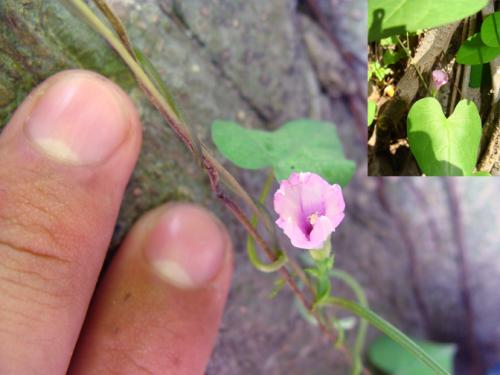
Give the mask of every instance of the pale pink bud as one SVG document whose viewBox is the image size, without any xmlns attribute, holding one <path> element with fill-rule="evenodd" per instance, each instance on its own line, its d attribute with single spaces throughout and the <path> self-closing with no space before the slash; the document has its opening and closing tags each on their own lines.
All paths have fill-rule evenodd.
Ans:
<svg viewBox="0 0 500 375">
<path fill-rule="evenodd" d="M 448 83 L 448 74 L 443 70 L 434 70 L 432 73 L 432 79 L 433 85 L 436 90 L 439 90 L 441 86 L 442 86 Z"/>
</svg>

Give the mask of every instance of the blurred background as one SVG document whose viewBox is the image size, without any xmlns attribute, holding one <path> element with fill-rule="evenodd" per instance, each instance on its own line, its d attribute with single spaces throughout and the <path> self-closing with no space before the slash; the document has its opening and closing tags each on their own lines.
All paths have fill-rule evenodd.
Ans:
<svg viewBox="0 0 500 375">
<path fill-rule="evenodd" d="M 233 120 L 254 128 L 274 129 L 288 120 L 306 118 L 329 120 L 336 124 L 347 156 L 358 163 L 357 177 L 345 188 L 347 217 L 332 238 L 337 266 L 354 274 L 366 290 L 372 308 L 411 335 L 458 344 L 457 373 L 480 374 L 500 359 L 500 296 L 496 285 L 500 275 L 498 179 L 379 179 L 366 177 L 366 81 L 367 75 L 366 0 L 177 0 L 112 0 L 111 3 L 124 22 L 132 42 L 149 57 L 171 89 L 185 117 L 202 139 L 207 142 L 211 122 L 216 119 Z M 0 124 L 5 124 L 15 107 L 35 85 L 57 71 L 73 67 L 92 69 L 113 79 L 129 92 L 139 108 L 144 126 L 144 141 L 141 157 L 128 188 L 111 248 L 111 254 L 131 224 L 141 213 L 158 204 L 170 200 L 192 200 L 211 207 L 229 227 L 236 246 L 236 270 L 218 341 L 206 374 L 349 374 L 349 369 L 342 356 L 333 350 L 317 329 L 300 316 L 291 293 L 285 289 L 273 300 L 267 298 L 277 276 L 259 273 L 248 263 L 244 249 L 245 233 L 211 194 L 206 177 L 144 97 L 127 69 L 105 43 L 58 0 L 3 0 L 0 5 Z M 260 172 L 247 173 L 228 166 L 246 188 L 257 194 L 265 176 Z M 339 285 L 334 285 L 335 293 L 353 297 Z M 377 334 L 370 329 L 369 340 Z"/>
</svg>

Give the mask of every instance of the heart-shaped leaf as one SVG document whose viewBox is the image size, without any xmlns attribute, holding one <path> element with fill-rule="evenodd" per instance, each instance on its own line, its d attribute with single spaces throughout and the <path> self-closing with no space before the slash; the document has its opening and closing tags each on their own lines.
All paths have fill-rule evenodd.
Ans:
<svg viewBox="0 0 500 375">
<path fill-rule="evenodd" d="M 473 65 L 480 64 L 484 64 L 489 62 L 493 60 L 500 55 L 500 47 L 491 47 L 484 44 L 479 33 L 476 33 L 467 39 L 460 47 L 457 53 L 456 57 L 456 61 L 461 64 Z"/>
<path fill-rule="evenodd" d="M 481 27 L 481 33 L 480 31 L 481 39 L 485 45 L 492 47 L 500 47 L 500 12 L 496 12 L 491 14 L 485 18 Z"/>
<path fill-rule="evenodd" d="M 368 100 L 367 114 L 368 126 L 370 126 L 373 122 L 374 119 L 376 115 L 377 110 L 377 106 L 374 100 Z"/>
<path fill-rule="evenodd" d="M 487 5 L 488 0 L 418 0 L 368 0 L 368 19 L 369 31 L 368 40 L 371 42 L 392 35 L 402 34 L 406 32 L 412 32 L 426 28 L 432 28 L 454 22 L 474 14 Z"/>
<path fill-rule="evenodd" d="M 435 372 L 431 370 L 403 348 L 393 341 L 385 336 L 377 338 L 371 345 L 368 352 L 368 356 L 371 362 L 378 368 L 391 375 L 433 375 Z M 438 363 L 451 374 L 453 371 L 453 359 L 456 348 L 456 344 L 444 344 L 415 339 L 412 340 L 423 349 Z"/>
<path fill-rule="evenodd" d="M 417 101 L 410 110 L 407 121 L 408 139 L 411 150 L 423 172 L 430 176 L 455 175 L 455 176 L 472 175 L 477 159 L 482 127 L 481 126 L 481 119 L 476 106 L 472 101 L 463 100 L 458 103 L 452 115 L 448 118 L 444 116 L 440 103 L 434 98 L 429 97 Z"/>
<path fill-rule="evenodd" d="M 250 169 L 257 169 L 272 167 L 278 180 L 287 179 L 292 172 L 313 172 L 320 175 L 331 183 L 336 183 L 345 186 L 352 177 L 355 167 L 355 162 L 345 159 L 342 146 L 339 139 L 334 125 L 330 123 L 311 120 L 298 120 L 287 123 L 277 130 L 272 132 L 244 128 L 235 123 L 222 121 L 215 121 L 212 126 L 212 138 L 219 151 L 228 159 L 241 168 Z"/>
</svg>

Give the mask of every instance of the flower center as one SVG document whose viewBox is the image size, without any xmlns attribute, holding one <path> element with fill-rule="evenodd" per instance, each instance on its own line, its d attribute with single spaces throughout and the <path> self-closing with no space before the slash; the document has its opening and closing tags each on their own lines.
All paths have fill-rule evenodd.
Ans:
<svg viewBox="0 0 500 375">
<path fill-rule="evenodd" d="M 314 212 L 314 213 L 308 216 L 307 218 L 309 222 L 311 225 L 315 225 L 315 224 L 317 221 L 319 217 L 319 216 L 318 212 Z"/>
</svg>

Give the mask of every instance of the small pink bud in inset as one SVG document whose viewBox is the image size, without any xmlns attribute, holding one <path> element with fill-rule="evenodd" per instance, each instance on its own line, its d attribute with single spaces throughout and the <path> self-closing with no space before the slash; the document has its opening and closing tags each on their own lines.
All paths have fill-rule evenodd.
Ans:
<svg viewBox="0 0 500 375">
<path fill-rule="evenodd" d="M 345 204 L 340 186 L 335 184 L 331 185 L 319 175 L 312 173 L 294 173 L 286 180 L 281 181 L 280 186 L 274 196 L 274 209 L 280 215 L 276 223 L 290 239 L 294 247 L 305 249 L 321 249 L 330 235 L 341 222 L 344 217 Z"/>
<path fill-rule="evenodd" d="M 448 74 L 443 70 L 434 70 L 432 73 L 432 79 L 433 87 L 434 87 L 436 91 L 440 89 L 440 87 L 448 83 Z"/>
</svg>

